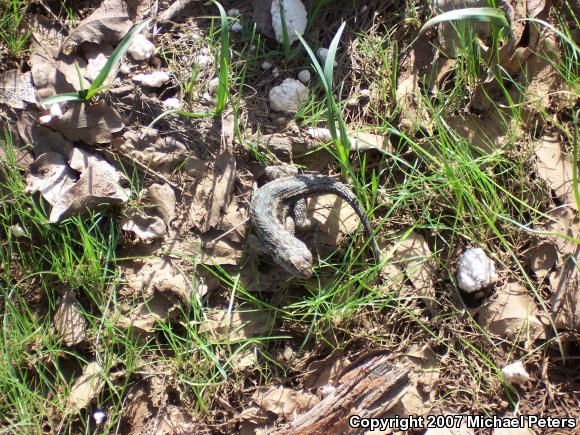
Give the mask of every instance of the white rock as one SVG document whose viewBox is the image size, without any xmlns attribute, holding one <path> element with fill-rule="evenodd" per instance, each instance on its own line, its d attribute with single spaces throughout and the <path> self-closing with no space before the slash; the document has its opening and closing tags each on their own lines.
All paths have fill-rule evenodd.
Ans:
<svg viewBox="0 0 580 435">
<path fill-rule="evenodd" d="M 287 78 L 279 85 L 271 89 L 269 93 L 269 99 L 272 110 L 291 113 L 297 111 L 301 106 L 307 102 L 309 94 L 308 88 L 307 88 L 298 80 Z"/>
<path fill-rule="evenodd" d="M 329 50 L 326 48 L 322 48 L 322 47 L 317 49 L 317 55 L 321 61 L 324 67 L 324 65 L 328 56 Z"/>
<path fill-rule="evenodd" d="M 150 41 L 142 34 L 137 34 L 128 50 L 128 52 L 134 60 L 140 61 L 149 59 L 155 52 L 155 48 L 154 44 Z"/>
<path fill-rule="evenodd" d="M 97 410 L 93 413 L 93 417 L 97 425 L 101 425 L 103 422 L 106 416 L 106 415 L 105 411 L 101 410 Z"/>
<path fill-rule="evenodd" d="M 269 70 L 273 66 L 270 62 L 266 61 L 264 61 L 261 66 L 262 69 L 265 70 Z"/>
<path fill-rule="evenodd" d="M 234 32 L 240 32 L 242 31 L 242 27 L 241 23 L 237 22 L 231 26 L 231 31 Z"/>
<path fill-rule="evenodd" d="M 498 278 L 495 270 L 495 266 L 492 260 L 488 258 L 484 251 L 480 248 L 469 248 L 460 257 L 458 265 L 457 279 L 459 287 L 464 291 L 469 293 L 473 293 L 490 286 L 494 284 Z"/>
<path fill-rule="evenodd" d="M 50 115 L 53 117 L 61 118 L 63 114 L 62 110 L 59 104 L 57 103 L 55 103 L 51 105 L 50 110 Z"/>
<path fill-rule="evenodd" d="M 310 81 L 311 77 L 311 74 L 309 70 L 303 70 L 298 73 L 298 78 L 302 83 L 306 84 Z"/>
<path fill-rule="evenodd" d="M 140 83 L 145 86 L 152 87 L 156 88 L 161 86 L 170 80 L 170 75 L 163 71 L 155 71 L 150 74 L 138 74 L 133 77 L 134 82 Z"/>
<path fill-rule="evenodd" d="M 272 74 L 274 78 L 278 78 L 280 75 L 278 68 L 274 68 L 272 71 Z"/>
<path fill-rule="evenodd" d="M 516 384 L 525 385 L 530 377 L 523 365 L 521 361 L 517 361 L 502 368 L 502 371 L 505 377 L 507 382 L 511 384 Z"/>
<path fill-rule="evenodd" d="M 163 101 L 162 102 L 163 107 L 170 109 L 177 109 L 182 107 L 182 101 L 177 98 L 173 97 L 167 99 Z"/>
<path fill-rule="evenodd" d="M 219 78 L 217 77 L 215 77 L 209 81 L 208 86 L 208 91 L 210 94 L 214 94 L 217 89 L 219 85 Z"/>
<path fill-rule="evenodd" d="M 16 238 L 20 238 L 26 236 L 27 234 L 24 228 L 19 224 L 14 224 L 9 227 L 10 233 Z"/>
<path fill-rule="evenodd" d="M 109 58 L 102 53 L 98 53 L 96 57 L 92 57 L 88 59 L 86 68 L 84 72 L 84 77 L 91 81 L 95 80 L 95 79 L 103 68 Z"/>
<path fill-rule="evenodd" d="M 361 89 L 360 92 L 360 96 L 363 97 L 369 97 L 370 95 L 370 90 L 368 89 Z"/>
<path fill-rule="evenodd" d="M 227 15 L 230 17 L 235 17 L 240 15 L 240 10 L 235 8 L 234 8 L 227 10 Z"/>
<path fill-rule="evenodd" d="M 125 63 L 122 63 L 119 69 L 119 73 L 126 75 L 130 73 L 131 71 L 131 66 Z"/>
<path fill-rule="evenodd" d="M 307 23 L 307 12 L 305 7 L 300 0 L 284 0 L 284 12 L 288 37 L 291 44 L 298 39 L 295 33 L 296 32 L 303 36 Z M 281 16 L 280 0 L 273 0 L 271 7 L 272 23 L 277 41 L 283 44 L 284 38 Z"/>
<path fill-rule="evenodd" d="M 205 68 L 213 64 L 213 57 L 208 54 L 203 53 L 203 49 L 201 54 L 195 58 L 195 63 L 198 64 L 201 68 Z"/>
</svg>

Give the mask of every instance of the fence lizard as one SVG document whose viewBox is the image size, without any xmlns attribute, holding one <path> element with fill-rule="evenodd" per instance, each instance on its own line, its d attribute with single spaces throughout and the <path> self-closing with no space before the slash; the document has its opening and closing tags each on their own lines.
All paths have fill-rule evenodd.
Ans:
<svg viewBox="0 0 580 435">
<path fill-rule="evenodd" d="M 357 201 L 356 197 L 346 185 L 331 178 L 320 176 L 304 175 L 280 178 L 266 184 L 257 190 L 251 202 L 250 211 L 251 219 L 257 235 L 253 243 L 258 251 L 272 257 L 274 261 L 292 275 L 304 278 L 310 277 L 312 273 L 312 254 L 305 244 L 294 236 L 292 226 L 286 224 L 289 217 L 295 212 L 296 225 L 304 224 L 305 215 L 304 198 L 314 194 L 334 194 L 345 200 L 354 210 L 362 222 L 366 236 L 371 237 L 372 230 L 364 211 Z M 380 255 L 378 246 L 373 238 L 371 244 L 376 260 L 379 261 Z M 296 204 L 296 211 L 291 209 Z"/>
</svg>

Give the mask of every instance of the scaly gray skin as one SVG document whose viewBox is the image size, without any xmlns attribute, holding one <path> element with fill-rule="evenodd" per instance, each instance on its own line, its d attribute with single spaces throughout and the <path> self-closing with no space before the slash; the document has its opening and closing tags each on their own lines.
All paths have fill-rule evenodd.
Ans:
<svg viewBox="0 0 580 435">
<path fill-rule="evenodd" d="M 266 184 L 257 190 L 251 202 L 250 211 L 251 218 L 260 245 L 259 250 L 263 253 L 272 257 L 274 261 L 292 275 L 303 278 L 309 278 L 312 273 L 312 254 L 303 242 L 292 235 L 282 224 L 289 214 L 289 206 L 298 199 L 313 194 L 334 194 L 345 200 L 353 209 L 361 220 L 367 237 L 371 236 L 372 231 L 368 220 L 356 197 L 346 185 L 328 177 L 303 175 L 277 179 Z M 373 239 L 372 246 L 376 261 L 380 260 L 380 254 L 376 243 Z"/>
</svg>

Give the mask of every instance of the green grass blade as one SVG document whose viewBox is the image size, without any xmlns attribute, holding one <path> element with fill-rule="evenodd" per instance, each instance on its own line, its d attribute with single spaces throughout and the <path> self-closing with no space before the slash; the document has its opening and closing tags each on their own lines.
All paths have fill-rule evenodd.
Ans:
<svg viewBox="0 0 580 435">
<path fill-rule="evenodd" d="M 135 25 L 114 50 L 112 54 L 88 89 L 85 99 L 89 100 L 101 90 L 102 86 L 112 69 L 115 68 L 131 45 L 135 36 L 142 31 L 144 27 L 150 23 L 151 19 L 147 19 Z"/>
<path fill-rule="evenodd" d="M 280 12 L 281 23 L 283 36 L 283 42 L 285 57 L 287 59 L 289 58 L 290 48 L 290 43 L 287 25 L 285 13 L 286 13 L 285 8 L 284 0 L 279 0 Z"/>
<path fill-rule="evenodd" d="M 526 21 L 539 24 L 547 28 L 553 32 L 569 45 L 573 52 L 576 58 L 580 53 L 580 49 L 576 43 L 571 39 L 563 33 L 553 26 L 545 21 L 539 19 L 533 18 L 525 18 L 517 21 Z"/>
<path fill-rule="evenodd" d="M 46 98 L 41 100 L 41 104 L 46 105 L 44 106 L 51 105 L 57 103 L 61 103 L 69 101 L 83 101 L 81 94 L 76 92 L 72 93 L 66 93 L 60 94 Z"/>
<path fill-rule="evenodd" d="M 506 29 L 507 33 L 511 35 L 511 28 L 504 14 L 500 9 L 488 7 L 483 7 L 479 8 L 470 8 L 458 9 L 442 13 L 432 18 L 425 23 L 420 30 L 419 35 L 423 34 L 429 28 L 438 24 L 446 22 L 462 20 L 476 21 L 489 22 L 498 24 L 501 28 Z"/>
<path fill-rule="evenodd" d="M 328 55 L 325 62 L 324 69 L 324 75 L 329 86 L 329 88 L 332 88 L 334 64 L 339 41 L 347 22 L 343 22 L 334 37 L 329 47 Z"/>
<path fill-rule="evenodd" d="M 326 92 L 331 91 L 330 87 L 331 85 L 327 82 L 322 68 L 315 54 L 312 50 L 308 44 L 298 32 L 295 32 L 296 35 L 301 43 L 304 47 L 311 60 L 313 66 L 317 74 L 321 80 Z"/>
<path fill-rule="evenodd" d="M 227 15 L 224 9 L 220 3 L 214 0 L 211 1 L 219 8 L 221 23 L 221 31 L 219 61 L 219 67 L 218 76 L 219 80 L 218 87 L 216 91 L 217 104 L 216 105 L 216 114 L 220 114 L 225 108 L 227 103 L 229 92 L 229 74 L 230 54 L 229 33 Z"/>
</svg>

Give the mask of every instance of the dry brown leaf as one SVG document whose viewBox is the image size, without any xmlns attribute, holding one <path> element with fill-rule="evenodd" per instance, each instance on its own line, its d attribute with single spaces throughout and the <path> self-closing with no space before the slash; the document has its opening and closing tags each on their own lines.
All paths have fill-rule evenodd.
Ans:
<svg viewBox="0 0 580 435">
<path fill-rule="evenodd" d="M 121 229 L 132 232 L 143 241 L 158 239 L 162 237 L 166 234 L 167 230 L 165 223 L 161 218 L 154 216 L 148 216 L 144 214 L 139 210 L 138 210 L 131 213 L 120 221 Z"/>
<path fill-rule="evenodd" d="M 546 230 L 552 233 L 557 233 L 557 235 L 550 236 L 552 241 L 558 248 L 559 253 L 562 255 L 575 255 L 579 245 L 573 240 L 566 239 L 564 236 L 566 236 L 576 240 L 580 240 L 580 234 L 577 229 L 580 228 L 580 223 L 578 219 L 578 213 L 570 207 L 559 207 L 547 213 L 552 219 L 547 222 Z"/>
<path fill-rule="evenodd" d="M 428 132 L 431 128 L 431 120 L 430 115 L 422 100 L 421 93 L 417 83 L 417 78 L 413 75 L 398 83 L 396 93 L 396 101 L 400 111 L 401 120 L 400 121 L 402 129 L 407 132 L 414 133 L 420 129 L 426 129 Z"/>
<path fill-rule="evenodd" d="M 433 311 L 435 300 L 435 278 L 436 267 L 432 257 L 431 249 L 422 235 L 413 231 L 405 240 L 401 242 L 394 255 L 394 257 L 399 265 L 403 268 L 429 310 Z"/>
<path fill-rule="evenodd" d="M 27 186 L 26 191 L 30 193 L 40 192 L 45 200 L 54 207 L 59 203 L 65 192 L 73 186 L 76 180 L 75 174 L 66 162 L 64 157 L 58 153 L 51 152 L 40 155 L 30 166 L 30 172 L 26 179 Z"/>
<path fill-rule="evenodd" d="M 573 173 L 572 162 L 568 155 L 563 153 L 560 143 L 556 138 L 544 137 L 538 147 L 535 149 L 536 161 L 535 165 L 536 173 L 556 194 L 561 201 L 574 208 L 577 207 L 574 196 L 573 189 Z"/>
<path fill-rule="evenodd" d="M 337 381 L 340 374 L 352 362 L 347 359 L 342 351 L 336 350 L 323 359 L 314 361 L 309 364 L 304 377 L 304 386 L 307 388 L 320 388 L 329 384 L 333 384 Z"/>
<path fill-rule="evenodd" d="M 227 340 L 228 342 L 240 340 L 244 340 L 261 336 L 268 333 L 272 327 L 273 323 L 273 318 L 269 312 L 263 311 L 233 311 L 229 313 L 223 310 L 215 310 L 209 312 L 207 317 L 200 326 L 199 332 L 207 334 L 217 340 Z"/>
<path fill-rule="evenodd" d="M 505 140 L 509 128 L 501 117 L 486 111 L 479 116 L 472 114 L 463 114 L 460 116 L 454 116 L 446 120 L 449 126 L 461 137 L 468 141 L 476 151 L 486 153 L 492 153 L 496 150 L 501 147 Z"/>
<path fill-rule="evenodd" d="M 552 300 L 552 311 L 555 315 L 554 319 L 555 323 L 558 328 L 565 328 L 573 330 L 580 330 L 580 273 L 576 258 L 572 256 L 568 256 L 565 260 L 563 266 L 549 276 L 553 295 Z"/>
<path fill-rule="evenodd" d="M 69 155 L 73 148 L 73 143 L 62 136 L 62 134 L 53 131 L 48 128 L 38 124 L 34 118 L 30 111 L 22 112 L 17 122 L 18 131 L 23 140 L 34 147 L 34 152 L 36 156 L 49 152 L 59 153 L 65 155 Z"/>
<path fill-rule="evenodd" d="M 47 125 L 51 128 L 62 133 L 68 139 L 72 141 L 81 141 L 89 145 L 99 144 L 103 144 L 111 142 L 112 134 L 122 130 L 124 126 L 122 119 L 118 113 L 104 101 L 94 104 L 82 102 L 73 102 L 61 118 L 54 117 Z"/>
<path fill-rule="evenodd" d="M 85 337 L 87 329 L 87 323 L 80 307 L 76 299 L 75 293 L 71 290 L 70 290 L 65 293 L 55 315 L 53 321 L 56 330 L 62 337 L 66 346 L 73 346 L 81 342 Z"/>
<path fill-rule="evenodd" d="M 152 257 L 144 260 L 134 260 L 123 264 L 122 268 L 124 279 L 128 287 L 137 294 L 142 294 L 146 297 L 153 297 L 155 289 L 162 293 L 168 292 L 177 295 L 183 301 L 187 303 L 191 292 L 191 285 L 185 274 L 173 267 L 171 261 L 156 257 Z"/>
<path fill-rule="evenodd" d="M 144 132 L 142 139 L 140 133 L 133 131 L 128 131 L 124 133 L 123 137 L 113 141 L 112 147 L 123 154 L 128 156 L 153 170 L 161 172 L 165 174 L 172 174 L 178 168 L 193 176 L 198 176 L 203 173 L 204 163 L 200 160 L 192 155 L 185 145 L 170 137 L 161 138 L 157 130 L 149 128 Z"/>
<path fill-rule="evenodd" d="M 169 404 L 160 415 L 159 419 L 152 419 L 148 430 L 144 433 L 160 435 L 189 435 L 194 433 L 199 428 L 195 424 L 190 415 L 185 409 Z"/>
<path fill-rule="evenodd" d="M 236 243 L 243 243 L 246 238 L 246 233 L 249 226 L 249 214 L 247 209 L 240 206 L 234 198 L 231 202 L 222 220 L 220 228 L 224 233 L 226 238 Z"/>
<path fill-rule="evenodd" d="M 201 240 L 202 245 L 200 263 L 205 264 L 234 265 L 238 264 L 242 257 L 243 251 L 243 247 L 230 241 L 223 237 L 221 237 L 217 240 L 211 237 L 211 233 L 210 234 L 202 235 Z"/>
<path fill-rule="evenodd" d="M 243 370 L 251 367 L 255 367 L 258 361 L 258 358 L 256 352 L 256 346 L 252 346 L 243 350 L 235 354 L 233 361 L 233 366 L 237 370 Z"/>
<path fill-rule="evenodd" d="M 154 211 L 163 221 L 168 227 L 175 217 L 176 215 L 176 198 L 174 190 L 167 184 L 152 184 L 144 193 L 144 199 L 149 205 L 153 207 L 152 211 Z"/>
<path fill-rule="evenodd" d="M 76 413 L 82 409 L 87 407 L 90 403 L 101 391 L 105 385 L 103 369 L 99 363 L 94 361 L 84 367 L 83 372 L 79 378 L 75 382 L 70 392 L 65 410 L 67 414 Z"/>
<path fill-rule="evenodd" d="M 358 227 L 360 222 L 355 212 L 346 201 L 334 195 L 329 194 L 309 197 L 307 203 L 307 216 L 319 222 L 316 231 L 315 241 L 322 253 L 329 252 L 337 246 L 344 237 L 355 232 Z"/>
<path fill-rule="evenodd" d="M 247 407 L 239 414 L 239 419 L 256 425 L 260 425 L 264 426 L 269 424 L 273 422 L 272 414 L 255 405 Z"/>
<path fill-rule="evenodd" d="M 303 413 L 311 408 L 319 402 L 319 399 L 313 394 L 280 386 L 274 387 L 258 387 L 253 396 L 253 401 L 264 410 L 275 414 L 290 421 L 295 415 Z"/>
<path fill-rule="evenodd" d="M 63 43 L 63 49 L 66 53 L 71 51 L 81 44 L 87 42 L 98 44 L 105 42 L 115 43 L 121 40 L 130 29 L 135 21 L 141 18 L 146 11 L 149 2 L 144 0 L 104 0 L 98 8 L 90 15 L 80 22 L 75 30 L 70 33 Z"/>
<path fill-rule="evenodd" d="M 190 207 L 189 214 L 193 224 L 202 234 L 213 228 L 218 228 L 222 218 L 230 203 L 232 192 L 236 174 L 236 160 L 230 153 L 223 153 L 216 158 L 213 168 L 200 182 L 196 188 L 194 197 Z"/>
<path fill-rule="evenodd" d="M 512 340 L 525 340 L 526 344 L 538 338 L 545 338 L 544 326 L 538 317 L 539 311 L 537 305 L 524 288 L 519 283 L 511 282 L 498 289 L 495 297 L 489 299 L 481 308 L 478 319 L 481 325 L 491 333 Z"/>
<path fill-rule="evenodd" d="M 149 391 L 144 382 L 141 382 L 130 389 L 126 397 L 125 405 L 123 413 L 123 420 L 130 426 L 130 432 L 132 435 L 145 434 L 145 429 L 147 421 L 153 414 L 149 408 Z"/>
<path fill-rule="evenodd" d="M 36 103 L 35 90 L 32 80 L 32 76 L 30 72 L 22 73 L 15 69 L 6 72 L 0 75 L 0 104 L 5 104 L 14 109 L 23 109 L 27 105 L 24 103 Z"/>
<path fill-rule="evenodd" d="M 542 243 L 528 251 L 528 263 L 531 269 L 539 280 L 543 280 L 551 271 L 558 261 L 558 251 L 557 246 L 551 243 Z"/>
</svg>

